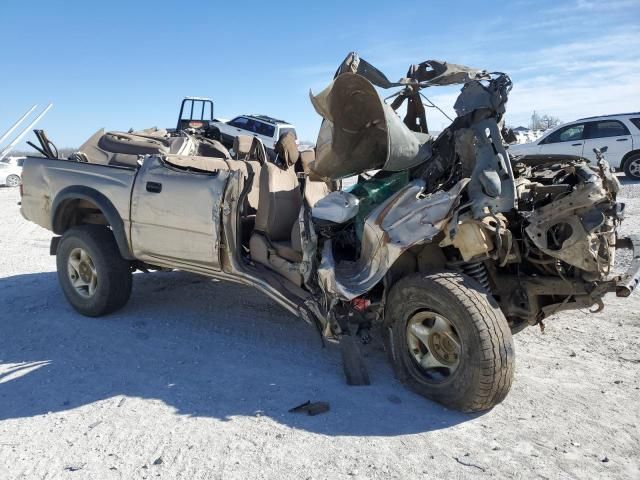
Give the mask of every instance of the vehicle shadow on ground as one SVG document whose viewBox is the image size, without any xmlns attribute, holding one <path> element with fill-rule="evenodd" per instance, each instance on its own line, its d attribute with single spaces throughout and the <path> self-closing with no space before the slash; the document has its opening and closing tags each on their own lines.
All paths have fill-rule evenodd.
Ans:
<svg viewBox="0 0 640 480">
<path fill-rule="evenodd" d="M 625 176 L 622 176 L 618 175 L 617 178 L 623 186 L 630 186 L 637 185 L 640 183 L 640 179 L 636 180 L 637 179 L 631 179 Z"/>
<path fill-rule="evenodd" d="M 451 411 L 410 392 L 395 380 L 379 343 L 365 348 L 373 384 L 366 387 L 350 387 L 345 384 L 338 349 L 334 344 L 322 349 L 320 337 L 314 328 L 297 319 L 251 288 L 212 280 L 180 272 L 135 275 L 132 299 L 123 310 L 108 317 L 97 319 L 83 317 L 71 309 L 60 292 L 55 272 L 11 276 L 0 280 L 0 420 L 22 418 L 73 409 L 93 402 L 112 399 L 109 403 L 115 409 L 125 396 L 160 400 L 182 415 L 209 417 L 225 420 L 238 416 L 265 416 L 292 427 L 329 435 L 398 435 L 442 429 L 478 417 Z M 330 402 L 331 412 L 314 417 L 288 413 L 288 409 L 308 400 Z"/>
</svg>

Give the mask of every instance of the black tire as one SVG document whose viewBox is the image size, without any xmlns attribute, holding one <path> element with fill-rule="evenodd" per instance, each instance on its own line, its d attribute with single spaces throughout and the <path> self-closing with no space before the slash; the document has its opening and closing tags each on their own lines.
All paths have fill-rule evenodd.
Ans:
<svg viewBox="0 0 640 480">
<path fill-rule="evenodd" d="M 123 307 L 127 302 L 130 296 L 132 285 L 132 277 L 130 263 L 121 257 L 112 231 L 108 227 L 93 225 L 84 225 L 72 228 L 65 232 L 58 246 L 56 262 L 59 282 L 65 296 L 71 305 L 81 314 L 92 317 L 99 317 L 113 312 Z M 79 248 L 87 252 L 95 268 L 97 283 L 95 290 L 91 296 L 84 296 L 75 289 L 70 278 L 68 262 L 73 251 Z"/>
<path fill-rule="evenodd" d="M 513 341 L 507 321 L 493 298 L 474 280 L 468 276 L 448 271 L 441 271 L 428 274 L 417 274 L 402 278 L 391 289 L 387 298 L 385 314 L 385 346 L 396 375 L 400 381 L 419 394 L 454 409 L 466 412 L 475 412 L 490 409 L 502 401 L 508 393 L 513 379 L 515 362 Z M 407 324 L 415 313 L 427 311 L 445 316 L 454 329 L 460 344 L 457 367 L 445 378 L 433 379 L 420 366 L 410 351 L 407 339 Z"/>
<path fill-rule="evenodd" d="M 631 156 L 627 159 L 625 161 L 623 169 L 626 177 L 629 179 L 637 181 L 640 180 L 640 153 Z"/>
</svg>

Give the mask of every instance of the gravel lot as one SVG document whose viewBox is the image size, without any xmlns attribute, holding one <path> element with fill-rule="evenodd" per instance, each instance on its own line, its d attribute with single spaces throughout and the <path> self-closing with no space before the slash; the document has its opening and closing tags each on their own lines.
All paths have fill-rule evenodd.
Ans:
<svg viewBox="0 0 640 480">
<path fill-rule="evenodd" d="M 50 233 L 24 220 L 19 213 L 17 189 L 0 189 L 0 479 L 259 478 L 549 478 L 640 478 L 640 292 L 627 300 L 610 297 L 603 313 L 572 312 L 548 321 L 544 335 L 535 327 L 516 335 L 517 368 L 513 389 L 505 402 L 482 416 L 453 413 L 406 390 L 394 379 L 379 343 L 366 348 L 373 384 L 367 387 L 348 387 L 343 381 L 339 351 L 333 346 L 323 349 L 315 331 L 251 289 L 181 273 L 135 274 L 132 299 L 122 311 L 103 319 L 82 318 L 65 302 L 57 283 L 54 258 L 48 255 Z M 629 202 L 625 231 L 640 230 L 640 185 L 625 185 L 622 194 Z M 307 400 L 329 400 L 332 411 L 314 418 L 288 413 L 288 409 Z"/>
</svg>

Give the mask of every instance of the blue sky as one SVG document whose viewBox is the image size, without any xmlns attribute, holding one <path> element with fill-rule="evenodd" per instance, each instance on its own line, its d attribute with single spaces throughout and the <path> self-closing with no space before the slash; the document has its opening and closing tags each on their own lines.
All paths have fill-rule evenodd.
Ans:
<svg viewBox="0 0 640 480">
<path fill-rule="evenodd" d="M 40 124 L 58 146 L 78 146 L 98 128 L 119 129 L 174 126 L 180 99 L 187 94 L 214 98 L 217 116 L 229 118 L 242 113 L 264 113 L 296 123 L 301 139 L 315 140 L 320 120 L 309 103 L 308 90 L 320 91 L 330 81 L 336 68 L 349 51 L 356 51 L 395 80 L 405 74 L 409 64 L 433 58 L 509 73 L 515 84 L 507 109 L 508 124 L 526 124 L 533 109 L 569 121 L 582 116 L 640 110 L 640 0 L 498 1 L 312 2 L 279 2 L 225 1 L 155 2 L 27 1 L 3 0 L 0 5 L 0 28 L 3 40 L 0 80 L 0 133 L 33 104 L 53 102 L 54 107 Z M 425 93 L 451 115 L 458 88 L 433 89 Z M 449 122 L 438 112 L 428 111 L 431 129 L 441 130 Z"/>
</svg>

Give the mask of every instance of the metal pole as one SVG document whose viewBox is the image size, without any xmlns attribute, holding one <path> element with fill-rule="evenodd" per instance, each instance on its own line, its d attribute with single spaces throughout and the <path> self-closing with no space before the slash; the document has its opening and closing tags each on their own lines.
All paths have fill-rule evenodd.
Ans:
<svg viewBox="0 0 640 480">
<path fill-rule="evenodd" d="M 25 118 L 33 112 L 37 106 L 37 104 L 36 104 L 31 107 L 31 109 L 26 112 L 21 118 L 0 137 L 0 146 L 4 140 L 23 122 Z"/>
<path fill-rule="evenodd" d="M 0 161 L 2 161 L 5 157 L 26 134 L 52 107 L 53 105 L 51 102 L 22 132 L 4 149 L 0 153 Z"/>
</svg>

